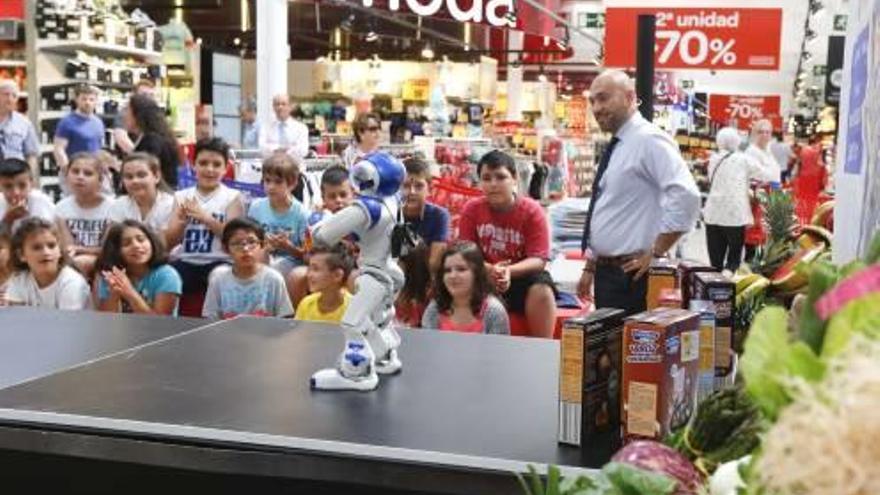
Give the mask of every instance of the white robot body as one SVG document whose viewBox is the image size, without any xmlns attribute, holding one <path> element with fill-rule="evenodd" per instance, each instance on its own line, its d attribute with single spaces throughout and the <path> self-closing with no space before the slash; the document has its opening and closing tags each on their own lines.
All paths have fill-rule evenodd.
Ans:
<svg viewBox="0 0 880 495">
<path fill-rule="evenodd" d="M 341 322 L 345 338 L 345 345 L 336 367 L 318 371 L 311 378 L 311 388 L 330 390 L 374 390 L 379 383 L 378 374 L 390 374 L 398 372 L 403 366 L 396 353 L 401 340 L 393 325 L 395 296 L 404 284 L 404 274 L 391 255 L 391 241 L 399 206 L 395 195 L 402 180 L 402 164 L 385 154 L 372 154 L 356 165 L 351 174 L 362 195 L 351 205 L 313 226 L 312 237 L 317 244 L 334 245 L 353 233 L 360 249 L 359 262 L 359 274 L 355 282 L 355 292 Z"/>
</svg>

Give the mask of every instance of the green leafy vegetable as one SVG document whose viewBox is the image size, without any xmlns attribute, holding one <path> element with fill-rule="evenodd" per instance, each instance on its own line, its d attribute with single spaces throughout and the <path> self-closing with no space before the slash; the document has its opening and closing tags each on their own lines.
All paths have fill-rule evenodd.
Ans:
<svg viewBox="0 0 880 495">
<path fill-rule="evenodd" d="M 873 339 L 880 339 L 880 293 L 870 293 L 848 303 L 830 319 L 822 351 L 822 359 L 828 359 L 842 352 L 855 334 L 863 334 Z"/>
<path fill-rule="evenodd" d="M 817 300 L 838 282 L 838 274 L 836 268 L 829 262 L 814 262 L 809 272 L 809 277 L 807 299 L 799 320 L 799 337 L 817 354 L 821 351 L 826 327 L 826 322 L 819 317 L 814 307 Z"/>
<path fill-rule="evenodd" d="M 787 389 L 787 380 L 796 376 L 801 377 L 809 381 L 818 381 L 824 374 L 825 366 L 815 353 L 803 342 L 792 343 L 789 339 L 787 328 L 787 314 L 781 307 L 769 307 L 761 311 L 756 317 L 744 347 L 744 351 L 741 361 L 741 371 L 746 384 L 746 390 L 764 414 L 772 420 L 776 418 L 781 408 L 791 402 L 791 397 Z"/>
<path fill-rule="evenodd" d="M 676 481 L 668 476 L 647 471 L 634 466 L 616 462 L 612 462 L 605 465 L 602 470 L 592 475 L 562 478 L 558 467 L 552 465 L 548 467 L 546 484 L 542 482 L 542 478 L 534 467 L 529 464 L 528 483 L 520 474 L 516 475 L 525 495 L 672 495 L 676 488 Z"/>
<path fill-rule="evenodd" d="M 665 495 L 672 494 L 676 487 L 676 481 L 667 476 L 646 471 L 624 463 L 612 462 L 603 467 L 602 472 L 611 482 L 621 495 Z"/>
</svg>

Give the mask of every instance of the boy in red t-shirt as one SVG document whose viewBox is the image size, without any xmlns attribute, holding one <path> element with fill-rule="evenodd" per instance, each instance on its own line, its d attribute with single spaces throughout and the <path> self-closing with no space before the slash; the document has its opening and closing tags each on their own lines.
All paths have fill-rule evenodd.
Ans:
<svg viewBox="0 0 880 495">
<path fill-rule="evenodd" d="M 546 216 L 541 206 L 533 200 L 516 194 L 517 173 L 514 158 L 498 150 L 487 153 L 479 162 L 477 170 L 485 197 L 470 200 L 462 210 L 459 231 L 460 239 L 475 242 L 481 249 L 489 275 L 509 311 L 525 315 L 528 322 L 530 336 L 551 338 L 554 330 L 556 307 L 555 303 L 556 287 L 545 267 L 550 254 L 549 230 Z"/>
</svg>

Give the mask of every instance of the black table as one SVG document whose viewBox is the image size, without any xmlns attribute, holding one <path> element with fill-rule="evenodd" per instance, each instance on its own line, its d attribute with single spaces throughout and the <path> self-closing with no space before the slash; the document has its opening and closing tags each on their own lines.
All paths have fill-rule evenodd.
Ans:
<svg viewBox="0 0 880 495">
<path fill-rule="evenodd" d="M 25 307 L 0 308 L 0 388 L 54 373 L 119 352 L 169 337 L 208 324 L 205 320 L 186 318 L 171 318 L 156 316 L 120 315 L 87 311 L 79 312 L 57 311 Z"/>
<path fill-rule="evenodd" d="M 355 493 L 519 493 L 514 473 L 526 471 L 527 464 L 576 466 L 583 463 L 579 450 L 556 443 L 558 342 L 508 337 L 405 331 L 401 355 L 405 365 L 402 374 L 384 378 L 375 392 L 330 392 L 309 390 L 308 379 L 312 372 L 333 362 L 341 347 L 342 334 L 335 326 L 273 319 L 241 318 L 207 325 L 48 376 L 0 391 L 0 447 L 7 455 L 0 460 L 30 486 L 49 470 L 60 474 L 67 492 L 78 486 L 89 492 L 117 490 L 133 477 L 152 480 L 151 489 L 168 485 L 231 492 L 256 488 L 262 492 L 299 488 L 309 493 L 338 493 L 342 488 Z M 0 312 L 0 326 L 7 316 Z"/>
</svg>

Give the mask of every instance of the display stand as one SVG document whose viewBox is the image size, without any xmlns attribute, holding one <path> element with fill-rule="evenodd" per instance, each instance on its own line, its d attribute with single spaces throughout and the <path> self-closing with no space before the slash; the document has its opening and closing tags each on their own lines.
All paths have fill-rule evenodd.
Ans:
<svg viewBox="0 0 880 495">
<path fill-rule="evenodd" d="M 28 116 L 34 124 L 40 144 L 39 170 L 41 187 L 57 199 L 60 194 L 58 171 L 54 160 L 52 143 L 57 124 L 70 110 L 76 85 L 89 84 L 101 90 L 96 112 L 109 129 L 122 110 L 136 83 L 144 78 L 158 81 L 161 71 L 158 35 L 152 27 L 140 28 L 118 19 L 118 15 L 93 9 L 60 9 L 52 0 L 27 1 L 26 23 L 27 61 L 29 103 Z M 108 132 L 104 146 L 113 147 L 112 134 Z"/>
</svg>

